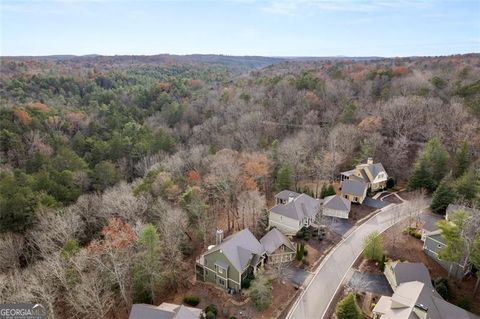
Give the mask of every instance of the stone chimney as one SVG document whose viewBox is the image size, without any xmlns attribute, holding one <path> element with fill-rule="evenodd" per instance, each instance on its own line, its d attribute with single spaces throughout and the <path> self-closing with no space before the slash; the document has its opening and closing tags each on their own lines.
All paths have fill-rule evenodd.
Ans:
<svg viewBox="0 0 480 319">
<path fill-rule="evenodd" d="M 222 229 L 217 229 L 216 234 L 216 245 L 218 245 L 222 243 L 223 239 L 224 233 Z"/>
<path fill-rule="evenodd" d="M 370 156 L 367 160 L 367 164 L 373 164 L 373 158 L 371 157 Z"/>
<path fill-rule="evenodd" d="M 415 304 L 414 309 L 413 307 L 413 312 L 416 314 L 419 319 L 425 319 L 427 318 L 428 308 L 422 304 Z"/>
</svg>

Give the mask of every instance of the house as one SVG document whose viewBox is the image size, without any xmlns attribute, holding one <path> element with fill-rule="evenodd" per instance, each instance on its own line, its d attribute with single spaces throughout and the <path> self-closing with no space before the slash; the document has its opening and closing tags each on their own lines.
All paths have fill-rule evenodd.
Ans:
<svg viewBox="0 0 480 319">
<path fill-rule="evenodd" d="M 435 290 L 432 284 L 430 275 L 425 265 L 418 263 L 410 263 L 388 262 L 385 269 L 385 274 L 394 292 L 392 296 L 382 296 L 373 309 L 373 318 L 376 319 L 473 319 L 480 319 L 479 317 L 471 313 L 444 300 Z"/>
<path fill-rule="evenodd" d="M 324 216 L 328 216 L 333 217 L 348 219 L 351 205 L 350 201 L 338 195 L 333 195 L 324 198 L 323 204 L 323 208 L 322 212 Z"/>
<path fill-rule="evenodd" d="M 302 194 L 288 190 L 283 190 L 275 195 L 276 203 L 277 204 L 285 204 L 290 200 L 297 197 Z"/>
<path fill-rule="evenodd" d="M 276 195 L 277 200 L 277 204 L 269 210 L 269 228 L 275 227 L 286 235 L 295 235 L 301 228 L 310 226 L 314 221 L 319 209 L 320 201 L 305 194 L 301 194 L 289 191 L 283 191 Z M 288 197 L 284 195 L 288 193 Z"/>
<path fill-rule="evenodd" d="M 341 196 L 347 199 L 351 202 L 362 204 L 365 199 L 367 194 L 368 184 L 362 180 L 358 179 L 349 179 L 341 182 Z"/>
<path fill-rule="evenodd" d="M 346 171 L 341 173 L 341 181 L 356 179 L 363 180 L 367 185 L 369 191 L 374 192 L 385 189 L 387 185 L 388 175 L 385 170 L 381 163 L 374 163 L 372 158 L 368 158 L 366 163 L 360 164 L 356 166 L 354 170 Z"/>
<path fill-rule="evenodd" d="M 162 303 L 161 305 L 157 306 L 150 305 L 146 304 L 133 304 L 129 317 L 129 319 L 197 319 L 201 318 L 202 313 L 201 309 L 168 303 Z"/>
<path fill-rule="evenodd" d="M 396 261 L 391 262 L 387 262 L 385 268 L 384 273 L 391 287 L 395 291 L 397 287 L 403 283 L 414 281 L 424 282 L 431 285 L 431 281 L 429 272 L 425 265 L 421 263 L 403 263 Z"/>
<path fill-rule="evenodd" d="M 426 231 L 422 237 L 423 242 L 424 240 L 423 248 L 424 252 L 438 263 L 445 269 L 449 272 L 450 275 L 458 279 L 461 279 L 471 271 L 472 267 L 466 258 L 459 262 L 451 262 L 442 260 L 437 256 L 440 250 L 446 247 L 446 244 L 441 231 L 437 227 L 437 229 L 427 232 Z M 447 208 L 447 212 L 444 219 L 448 220 L 449 215 L 454 211 L 461 210 L 472 213 L 478 213 L 478 210 L 463 206 L 450 204 Z"/>
<path fill-rule="evenodd" d="M 200 256 L 196 262 L 196 275 L 197 279 L 214 283 L 230 291 L 237 292 L 241 290 L 241 284 L 243 279 L 250 273 L 256 273 L 257 269 L 263 266 L 265 251 L 263 246 L 247 228 L 223 239 L 223 231 L 218 230 L 216 236 L 216 245 L 210 246 L 207 252 Z"/>
<path fill-rule="evenodd" d="M 472 267 L 466 258 L 460 262 L 451 262 L 442 260 L 437 256 L 440 250 L 446 247 L 446 244 L 442 234 L 441 230 L 437 230 L 425 234 L 424 239 L 423 249 L 426 254 L 437 262 L 453 276 L 458 279 L 461 279 L 471 271 Z"/>
<path fill-rule="evenodd" d="M 283 234 L 276 228 L 272 228 L 267 234 L 260 239 L 260 242 L 263 246 L 266 252 L 267 259 L 266 260 L 269 264 L 273 264 L 292 261 L 295 257 L 296 252 L 296 248 L 294 244 Z"/>
</svg>

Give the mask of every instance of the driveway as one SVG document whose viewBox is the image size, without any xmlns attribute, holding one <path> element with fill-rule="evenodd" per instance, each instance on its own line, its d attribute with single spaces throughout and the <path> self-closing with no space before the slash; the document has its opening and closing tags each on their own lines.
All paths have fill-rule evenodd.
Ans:
<svg viewBox="0 0 480 319">
<path fill-rule="evenodd" d="M 374 231 L 382 232 L 409 216 L 409 212 L 405 209 L 401 209 L 404 204 L 386 206 L 361 225 L 356 228 L 331 251 L 324 259 L 316 270 L 314 275 L 302 293 L 289 311 L 287 318 L 301 319 L 322 318 L 327 310 L 335 294 L 338 290 L 347 273 L 355 261 L 359 256 L 363 250 L 363 241 L 366 236 Z"/>
<path fill-rule="evenodd" d="M 377 199 L 374 199 L 370 197 L 366 197 L 362 204 L 370 207 L 380 209 L 385 207 L 390 204 L 389 202 L 385 202 Z"/>
<path fill-rule="evenodd" d="M 347 285 L 359 291 L 364 292 L 369 292 L 380 295 L 391 296 L 393 292 L 384 274 L 376 274 L 366 273 L 355 271 Z"/>
<path fill-rule="evenodd" d="M 348 232 L 353 226 L 349 220 L 347 219 L 336 218 L 327 216 L 324 216 L 325 220 L 325 224 L 328 225 L 328 228 L 341 236 L 342 236 Z"/>
<path fill-rule="evenodd" d="M 437 214 L 435 214 L 431 212 L 426 212 L 420 215 L 420 217 L 423 223 L 423 227 L 422 228 L 430 232 L 433 231 L 437 230 L 438 228 L 436 224 L 438 221 L 443 219 L 444 217 Z"/>
<path fill-rule="evenodd" d="M 298 286 L 302 286 L 306 279 L 311 273 L 308 272 L 304 270 L 294 266 L 292 264 L 288 265 L 284 271 L 284 274 L 286 278 L 287 278 L 293 283 Z"/>
</svg>

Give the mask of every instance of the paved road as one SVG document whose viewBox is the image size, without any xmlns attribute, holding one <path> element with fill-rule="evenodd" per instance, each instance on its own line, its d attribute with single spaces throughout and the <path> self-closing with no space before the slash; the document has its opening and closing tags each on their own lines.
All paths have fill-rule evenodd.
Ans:
<svg viewBox="0 0 480 319">
<path fill-rule="evenodd" d="M 313 278 L 307 286 L 297 301 L 293 306 L 287 316 L 288 319 L 307 319 L 322 318 L 328 308 L 331 301 L 342 282 L 347 272 L 361 253 L 362 249 L 363 240 L 365 236 L 374 231 L 382 232 L 401 220 L 409 216 L 406 208 L 406 204 L 400 204 L 396 205 L 390 205 L 381 209 L 378 213 L 350 233 L 350 235 L 337 245 L 337 247 L 329 253 L 318 267 Z"/>
</svg>

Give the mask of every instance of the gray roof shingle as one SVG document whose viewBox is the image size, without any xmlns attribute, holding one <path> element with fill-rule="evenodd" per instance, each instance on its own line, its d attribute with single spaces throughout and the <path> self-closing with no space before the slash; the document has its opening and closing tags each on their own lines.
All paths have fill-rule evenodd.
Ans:
<svg viewBox="0 0 480 319">
<path fill-rule="evenodd" d="M 207 252 L 206 254 L 216 251 L 221 250 L 222 252 L 237 270 L 241 272 L 245 269 L 252 254 L 259 256 L 265 255 L 265 250 L 260 242 L 255 237 L 248 228 L 246 228 L 224 239 L 224 241 Z M 251 259 L 253 263 L 259 260 L 259 257 Z"/>
<path fill-rule="evenodd" d="M 288 200 L 290 196 L 291 197 L 295 198 L 297 197 L 301 194 L 299 193 L 288 190 L 282 190 L 282 191 L 276 194 L 275 197 L 276 198 L 283 200 Z"/>
<path fill-rule="evenodd" d="M 418 281 L 423 283 L 428 286 L 432 287 L 431 278 L 428 270 L 424 264 L 420 263 L 397 263 L 393 268 L 396 280 L 397 285 L 406 282 L 414 281 Z"/>
<path fill-rule="evenodd" d="M 279 204 L 270 209 L 271 211 L 280 215 L 284 216 L 300 221 L 306 218 L 310 218 L 315 216 L 317 212 L 319 205 L 319 200 L 311 197 L 305 194 L 301 194 L 292 201 L 288 203 L 284 204 Z"/>
<path fill-rule="evenodd" d="M 349 194 L 360 197 L 364 195 L 368 187 L 368 184 L 362 181 L 356 180 L 345 180 L 341 182 L 341 185 L 342 193 Z"/>
<path fill-rule="evenodd" d="M 351 205 L 350 201 L 340 196 L 336 195 L 332 195 L 324 198 L 323 205 L 324 207 L 335 210 L 348 211 L 349 213 L 351 206 Z"/>
<path fill-rule="evenodd" d="M 295 251 L 295 247 L 294 246 L 288 238 L 277 229 L 276 228 L 272 228 L 267 234 L 260 239 L 260 241 L 264 248 L 267 253 L 267 254 L 271 254 L 277 250 L 277 249 L 283 245 L 284 245 L 294 251 Z"/>
<path fill-rule="evenodd" d="M 129 319 L 200 319 L 201 310 L 196 308 L 187 307 L 183 305 L 177 305 L 165 303 L 159 306 L 155 306 L 147 304 L 133 304 L 129 317 Z"/>
</svg>

